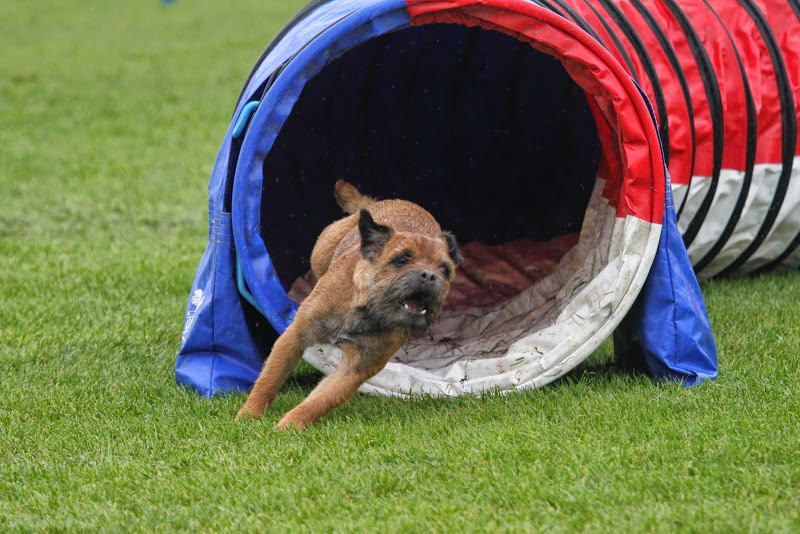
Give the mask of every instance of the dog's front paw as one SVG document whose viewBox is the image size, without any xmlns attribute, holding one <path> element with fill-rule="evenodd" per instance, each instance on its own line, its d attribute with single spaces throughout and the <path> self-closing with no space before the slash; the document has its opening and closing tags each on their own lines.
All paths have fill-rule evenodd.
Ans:
<svg viewBox="0 0 800 534">
<path fill-rule="evenodd" d="M 281 431 L 297 430 L 302 431 L 306 430 L 308 423 L 305 421 L 299 420 L 295 420 L 287 416 L 285 416 L 275 425 L 275 429 Z"/>
<path fill-rule="evenodd" d="M 242 418 L 252 420 L 256 420 L 261 418 L 263 414 L 263 411 L 259 411 L 254 409 L 250 407 L 245 404 L 239 411 L 235 417 L 235 421 L 239 422 Z"/>
</svg>

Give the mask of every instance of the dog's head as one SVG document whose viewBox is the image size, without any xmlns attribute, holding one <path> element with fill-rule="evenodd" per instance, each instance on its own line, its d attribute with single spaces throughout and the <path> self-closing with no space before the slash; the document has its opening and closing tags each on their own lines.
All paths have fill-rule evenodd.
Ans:
<svg viewBox="0 0 800 534">
<path fill-rule="evenodd" d="M 412 332 L 421 332 L 434 321 L 440 312 L 456 270 L 461 261 L 455 236 L 448 232 L 443 232 L 440 236 L 434 237 L 408 232 L 396 232 L 387 226 L 376 223 L 368 211 L 364 209 L 360 210 L 359 229 L 361 240 L 361 254 L 369 265 L 365 274 L 367 285 L 367 307 L 373 318 L 383 326 L 391 328 L 405 328 Z"/>
</svg>

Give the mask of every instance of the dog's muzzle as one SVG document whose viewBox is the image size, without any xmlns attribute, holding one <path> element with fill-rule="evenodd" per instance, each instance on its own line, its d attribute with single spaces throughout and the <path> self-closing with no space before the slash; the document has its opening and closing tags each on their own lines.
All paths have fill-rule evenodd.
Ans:
<svg viewBox="0 0 800 534">
<path fill-rule="evenodd" d="M 396 300 L 397 306 L 400 311 L 415 327 L 424 328 L 433 322 L 440 311 L 444 297 L 444 281 L 431 271 L 419 271 L 407 274 L 397 283 L 399 291 Z"/>
<path fill-rule="evenodd" d="M 406 273 L 400 277 L 384 292 L 372 295 L 368 306 L 375 319 L 388 326 L 392 325 L 401 326 L 418 333 L 426 328 L 436 319 L 443 303 L 446 291 L 444 280 L 431 271 L 414 270 Z"/>
</svg>

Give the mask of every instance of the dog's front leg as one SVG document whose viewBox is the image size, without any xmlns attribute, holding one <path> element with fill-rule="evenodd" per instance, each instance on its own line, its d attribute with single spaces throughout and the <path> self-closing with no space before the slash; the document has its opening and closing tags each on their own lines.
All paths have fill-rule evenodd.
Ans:
<svg viewBox="0 0 800 534">
<path fill-rule="evenodd" d="M 343 354 L 342 360 L 336 371 L 322 380 L 302 403 L 287 413 L 275 427 L 280 430 L 295 428 L 303 430 L 311 423 L 319 419 L 333 409 L 345 403 L 358 389 L 364 382 L 379 372 L 394 353 L 397 346 L 376 356 L 366 360 L 353 343 L 346 342 L 340 344 Z"/>
<path fill-rule="evenodd" d="M 246 401 L 236 416 L 236 421 L 245 415 L 254 418 L 258 418 L 269 408 L 274 401 L 280 388 L 299 361 L 306 347 L 302 340 L 302 327 L 296 319 L 276 341 Z"/>
</svg>

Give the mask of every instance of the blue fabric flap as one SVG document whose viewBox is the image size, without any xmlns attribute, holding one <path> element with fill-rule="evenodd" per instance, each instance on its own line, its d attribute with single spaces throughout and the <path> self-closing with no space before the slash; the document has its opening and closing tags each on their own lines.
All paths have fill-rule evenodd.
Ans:
<svg viewBox="0 0 800 534">
<path fill-rule="evenodd" d="M 644 368 L 651 374 L 660 379 L 681 381 L 686 385 L 694 385 L 704 380 L 717 378 L 718 372 L 718 360 L 716 347 L 703 297 L 678 228 L 669 181 L 666 188 L 665 213 L 659 246 L 645 285 L 633 306 L 614 334 L 615 353 L 618 358 Z"/>
</svg>

